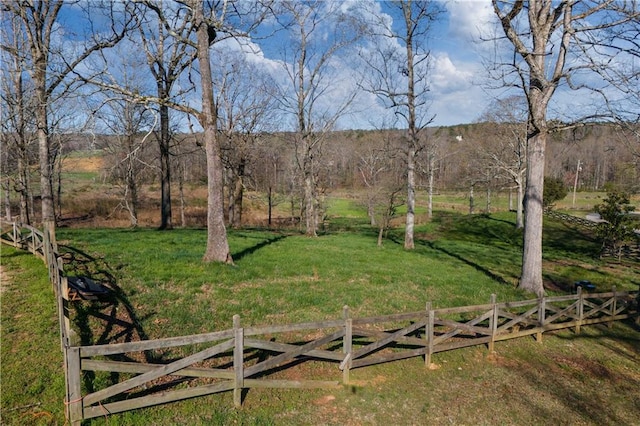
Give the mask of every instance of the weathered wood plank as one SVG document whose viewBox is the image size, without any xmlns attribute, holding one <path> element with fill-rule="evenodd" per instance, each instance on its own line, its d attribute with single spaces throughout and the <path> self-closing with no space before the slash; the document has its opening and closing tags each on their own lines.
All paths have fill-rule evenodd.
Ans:
<svg viewBox="0 0 640 426">
<path fill-rule="evenodd" d="M 403 336 L 412 332 L 418 329 L 426 326 L 426 318 L 423 317 L 421 320 L 414 323 L 404 328 L 399 330 L 394 333 L 389 334 L 384 338 L 361 348 L 353 352 L 352 356 L 353 362 L 357 359 L 365 355 L 385 346 L 391 342 L 392 342 L 398 337 Z"/>
<path fill-rule="evenodd" d="M 428 348 L 424 347 L 410 350 L 405 350 L 382 355 L 370 356 L 352 361 L 351 368 L 359 368 L 367 366 L 385 363 L 420 356 L 424 356 Z"/>
<path fill-rule="evenodd" d="M 118 343 L 103 345 L 84 346 L 80 347 L 81 351 L 82 358 L 104 355 L 111 355 L 150 350 L 164 349 L 173 347 L 213 342 L 228 339 L 233 337 L 234 333 L 233 329 L 221 331 L 201 334 L 151 340 L 147 340 L 135 342 Z"/>
<path fill-rule="evenodd" d="M 472 333 L 484 335 L 491 335 L 491 330 L 489 327 L 477 326 L 459 322 L 451 320 L 442 319 L 438 319 L 436 324 L 448 327 L 452 327 L 458 330 L 466 331 Z M 485 315 L 489 315 L 489 318 L 484 318 L 477 322 L 481 322 L 485 320 L 490 319 L 492 313 L 491 312 Z"/>
<path fill-rule="evenodd" d="M 538 300 L 536 299 L 530 299 L 530 300 L 506 302 L 496 303 L 496 307 L 501 310 L 504 310 L 524 307 L 529 306 L 537 306 L 538 304 Z"/>
<path fill-rule="evenodd" d="M 437 336 L 434 334 L 433 340 L 435 345 L 440 344 L 444 341 L 453 337 L 466 330 L 457 327 L 450 331 Z M 467 322 L 466 325 L 474 326 L 479 323 L 488 319 L 493 313 L 493 308 L 481 316 Z M 441 318 L 434 318 L 434 325 L 441 325 Z"/>
<path fill-rule="evenodd" d="M 485 311 L 493 309 L 493 304 L 483 304 L 485 305 L 461 306 L 463 307 L 446 308 L 436 309 L 435 311 L 436 317 L 443 315 L 466 313 L 480 311 Z"/>
<path fill-rule="evenodd" d="M 434 353 L 439 352 L 462 348 L 472 346 L 478 345 L 487 344 L 491 341 L 491 336 L 486 336 L 484 337 L 480 337 L 473 339 L 467 339 L 454 341 L 450 342 L 446 342 L 435 344 L 433 349 Z"/>
<path fill-rule="evenodd" d="M 340 338 L 344 335 L 344 330 L 339 330 L 338 332 L 331 334 L 319 339 L 310 342 L 295 349 L 271 358 L 247 368 L 245 368 L 245 378 L 249 377 L 272 368 L 286 361 L 299 356 L 311 350 Z"/>
<path fill-rule="evenodd" d="M 570 295 L 555 296 L 549 297 L 545 297 L 545 300 L 547 304 L 551 304 L 559 302 L 571 301 L 575 301 L 580 297 L 576 294 L 568 294 Z"/>
<path fill-rule="evenodd" d="M 515 315 L 501 310 L 498 311 L 498 315 L 503 318 L 508 318 L 511 320 L 497 327 L 497 332 L 508 329 L 518 324 L 525 324 L 531 326 L 537 326 L 539 321 L 528 318 L 534 314 L 538 312 L 538 305 L 519 315 Z"/>
<path fill-rule="evenodd" d="M 98 406 L 85 406 L 84 411 L 86 419 L 147 407 L 162 404 L 168 403 L 190 398 L 228 391 L 233 389 L 233 381 L 225 381 L 225 382 L 171 391 L 115 402 L 102 404 Z"/>
<path fill-rule="evenodd" d="M 495 341 L 511 340 L 512 339 L 540 333 L 540 327 L 536 327 L 536 328 L 514 331 L 506 333 L 500 333 L 495 335 L 494 338 Z"/>
<path fill-rule="evenodd" d="M 576 320 L 579 319 L 579 315 L 577 311 L 578 301 L 562 309 L 548 304 L 545 306 L 546 310 L 555 313 L 550 316 L 545 316 L 545 324 L 550 324 L 561 318 L 565 317 Z"/>
<path fill-rule="evenodd" d="M 390 332 L 381 331 L 370 329 L 357 328 L 353 328 L 353 336 L 370 337 L 380 339 L 388 336 Z M 396 339 L 396 342 L 405 344 L 420 345 L 420 346 L 425 345 L 425 340 L 417 337 L 407 336 L 401 336 Z M 426 324 L 426 320 L 422 319 L 424 320 Z"/>
<path fill-rule="evenodd" d="M 299 345 L 295 345 L 283 343 L 267 341 L 255 339 L 245 339 L 245 346 L 251 348 L 259 349 L 276 352 L 287 352 L 299 348 Z M 332 351 L 315 349 L 307 352 L 302 356 L 340 361 L 343 359 L 343 355 Z"/>
<path fill-rule="evenodd" d="M 609 316 L 613 314 L 612 309 L 606 309 L 612 307 L 614 299 L 612 298 L 605 301 L 598 305 L 589 301 L 585 300 L 583 306 L 583 319 L 586 319 L 593 316 L 598 313 L 601 313 Z M 584 309 L 584 308 L 592 308 L 590 309 Z"/>
<path fill-rule="evenodd" d="M 72 425 L 79 425 L 81 420 L 84 419 L 82 393 L 81 388 L 82 384 L 80 364 L 81 360 L 78 348 L 65 348 L 64 359 L 65 363 L 66 387 L 66 415 Z"/>
<path fill-rule="evenodd" d="M 167 364 L 154 364 L 130 362 L 101 360 L 95 360 L 83 359 L 81 362 L 81 368 L 85 371 L 101 371 L 123 373 L 140 374 L 156 370 L 157 368 Z M 172 376 L 176 376 L 202 378 L 207 378 L 232 379 L 236 376 L 232 370 L 217 369 L 197 367 L 187 367 L 169 374 Z"/>
<path fill-rule="evenodd" d="M 256 326 L 246 327 L 244 329 L 244 333 L 245 337 L 250 336 L 289 332 L 309 330 L 315 330 L 333 328 L 340 328 L 344 326 L 344 321 L 340 320 L 327 320 L 329 321 L 310 322 L 306 323 L 283 325 Z"/>
<path fill-rule="evenodd" d="M 391 314 L 371 317 L 359 318 L 352 318 L 353 325 L 374 325 L 374 324 L 391 322 L 400 321 L 404 321 L 419 320 L 425 316 L 425 311 L 420 311 L 418 312 L 412 312 L 395 314 Z"/>
<path fill-rule="evenodd" d="M 234 315 L 233 319 L 234 335 L 233 366 L 235 375 L 234 376 L 234 406 L 237 408 L 241 407 L 242 403 L 242 390 L 244 386 L 243 365 L 244 367 L 244 338 L 243 329 L 241 328 L 239 315 Z"/>
<path fill-rule="evenodd" d="M 160 366 L 153 370 L 114 385 L 102 390 L 86 395 L 84 398 L 85 403 L 89 405 L 129 390 L 148 382 L 182 369 L 194 363 L 201 361 L 217 354 L 228 350 L 234 346 L 234 339 L 227 341 L 211 347 L 192 355 L 186 357 L 172 363 Z"/>
<path fill-rule="evenodd" d="M 261 379 L 245 379 L 245 387 L 250 388 L 282 388 L 303 389 L 326 388 L 338 387 L 340 385 L 339 381 L 313 380 L 283 380 Z"/>
<path fill-rule="evenodd" d="M 345 322 L 344 328 L 343 345 L 343 357 L 344 357 L 339 366 L 343 373 L 343 383 L 347 385 L 350 381 L 350 373 L 352 356 L 353 346 L 353 322 L 350 316 L 349 308 L 346 304 L 343 308 L 343 318 Z"/>
</svg>

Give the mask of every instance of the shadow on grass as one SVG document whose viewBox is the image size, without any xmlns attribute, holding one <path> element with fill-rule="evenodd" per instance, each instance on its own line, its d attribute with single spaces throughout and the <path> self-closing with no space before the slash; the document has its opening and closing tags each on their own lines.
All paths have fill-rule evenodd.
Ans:
<svg viewBox="0 0 640 426">
<path fill-rule="evenodd" d="M 521 392 L 515 388 L 511 398 L 518 398 L 525 402 L 541 423 L 570 424 L 634 424 L 640 414 L 640 407 L 634 401 L 640 381 L 636 373 L 627 367 L 602 361 L 599 355 L 591 353 L 552 351 L 546 359 L 509 368 L 518 374 L 531 390 L 536 388 L 539 392 Z M 637 336 L 638 326 L 630 322 L 623 322 L 610 328 L 602 324 L 589 327 L 589 331 L 581 334 L 559 333 L 556 338 L 573 342 L 589 340 L 593 346 L 601 346 L 602 356 L 608 358 L 610 354 L 628 361 L 633 365 L 640 363 L 640 340 Z M 562 408 L 551 407 L 548 403 L 549 398 Z M 557 416 L 560 412 L 563 417 L 560 421 Z M 576 343 L 573 347 L 583 347 Z"/>
<path fill-rule="evenodd" d="M 493 280 L 501 284 L 506 285 L 511 285 L 511 283 L 504 278 L 499 274 L 484 266 L 467 258 L 466 258 L 459 254 L 444 248 L 436 245 L 430 241 L 419 241 L 418 243 L 426 246 L 435 251 L 438 251 L 458 260 L 470 266 L 476 270 L 484 274 Z"/>
<path fill-rule="evenodd" d="M 245 257 L 250 255 L 263 248 L 286 238 L 286 235 L 276 235 L 275 237 L 269 238 L 249 247 L 242 250 L 237 253 L 232 254 L 234 261 L 238 261 Z"/>
<path fill-rule="evenodd" d="M 69 275 L 89 278 L 105 286 L 110 290 L 108 295 L 96 300 L 83 300 L 70 302 L 74 313 L 73 322 L 78 328 L 80 332 L 80 341 L 82 345 L 97 345 L 121 342 L 127 342 L 149 339 L 133 307 L 111 271 L 112 269 L 104 259 L 96 258 L 78 249 L 63 245 L 60 250 L 64 252 L 62 256 L 65 263 L 65 270 Z M 96 322 L 101 325 L 100 329 L 93 330 Z"/>
<path fill-rule="evenodd" d="M 640 317 L 636 317 L 616 322 L 612 328 L 602 324 L 595 325 L 590 327 L 590 331 L 597 330 L 599 332 L 587 334 L 585 333 L 580 334 L 558 335 L 558 338 L 569 340 L 592 340 L 597 344 L 615 353 L 619 356 L 626 358 L 640 365 L 640 333 Z"/>
</svg>

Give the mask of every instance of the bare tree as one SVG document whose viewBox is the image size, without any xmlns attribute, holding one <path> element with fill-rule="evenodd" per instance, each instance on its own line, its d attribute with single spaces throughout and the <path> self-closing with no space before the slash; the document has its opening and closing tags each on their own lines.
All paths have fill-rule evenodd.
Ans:
<svg viewBox="0 0 640 426">
<path fill-rule="evenodd" d="M 404 182 L 397 177 L 396 156 L 397 147 L 392 145 L 389 132 L 380 131 L 384 133 L 382 146 L 365 145 L 359 154 L 358 169 L 365 188 L 365 202 L 371 225 L 378 227 L 378 246 L 382 245 L 384 234 L 390 228 L 391 222 L 396 216 L 398 207 L 404 204 L 404 198 L 400 195 L 404 189 Z"/>
<path fill-rule="evenodd" d="M 596 82 L 592 87 L 584 77 L 585 72 L 594 70 L 592 60 L 598 51 L 584 49 L 584 39 L 588 38 L 596 46 L 596 40 L 608 43 L 605 32 L 637 16 L 636 2 L 600 1 L 568 1 L 554 2 L 550 0 L 508 1 L 492 0 L 494 11 L 498 18 L 506 40 L 513 52 L 508 61 L 499 62 L 499 76 L 505 84 L 520 88 L 526 96 L 528 107 L 527 150 L 527 174 L 526 178 L 523 264 L 519 287 L 542 296 L 544 292 L 542 276 L 542 239 L 543 189 L 547 135 L 555 128 L 548 116 L 550 103 L 560 85 L 565 84 L 571 88 L 582 91 L 591 87 L 595 90 L 602 89 Z M 596 111 L 585 114 L 592 118 L 599 115 Z"/>
<path fill-rule="evenodd" d="M 3 41 L 1 53 L 1 60 L 3 64 L 0 76 L 1 80 L 0 95 L 4 107 L 0 109 L 0 124 L 2 132 L 0 136 L 3 176 L 2 182 L 5 193 L 5 204 L 6 216 L 10 219 L 10 193 L 14 191 L 19 194 L 19 216 L 22 223 L 31 224 L 33 209 L 33 195 L 31 187 L 31 165 L 36 163 L 37 152 L 34 152 L 35 142 L 35 119 L 32 113 L 35 99 L 32 85 L 23 77 L 23 70 L 27 68 L 27 60 L 25 51 L 26 41 L 26 36 L 21 26 L 18 17 L 7 14 L 2 14 L 2 31 L 0 37 Z"/>
<path fill-rule="evenodd" d="M 523 98 L 515 96 L 511 96 L 493 101 L 478 120 L 491 126 L 491 136 L 487 133 L 483 140 L 473 146 L 478 158 L 489 169 L 493 169 L 496 174 L 513 183 L 516 188 L 516 228 L 520 229 L 524 227 L 523 203 L 525 183 L 526 163 L 526 104 Z"/>
<path fill-rule="evenodd" d="M 30 78 L 34 87 L 36 102 L 35 109 L 40 171 L 40 186 L 42 205 L 42 221 L 45 229 L 55 240 L 55 218 L 50 129 L 48 114 L 52 98 L 69 89 L 70 85 L 69 78 L 75 68 L 95 52 L 113 46 L 123 38 L 130 22 L 127 18 L 128 10 L 113 3 L 97 4 L 96 7 L 108 14 L 107 19 L 114 25 L 107 25 L 106 31 L 95 31 L 87 37 L 85 43 L 74 51 L 57 44 L 52 40 L 55 32 L 62 28 L 56 26 L 60 12 L 66 3 L 62 0 L 29 1 L 9 1 L 2 4 L 3 10 L 19 19 L 21 28 L 26 35 L 25 52 L 28 56 Z M 123 19 L 111 19 L 117 14 L 125 15 Z M 87 4 L 82 7 L 92 8 L 93 4 Z"/>
<path fill-rule="evenodd" d="M 167 35 L 171 36 L 173 42 L 185 44 L 189 52 L 184 58 L 194 55 L 197 59 L 197 66 L 199 77 L 200 107 L 194 106 L 188 100 L 145 95 L 129 91 L 118 84 L 117 79 L 105 79 L 95 75 L 89 77 L 85 76 L 84 80 L 121 93 L 142 103 L 154 103 L 167 106 L 197 119 L 203 130 L 203 140 L 207 165 L 207 244 L 203 258 L 205 262 L 214 261 L 228 263 L 233 263 L 229 248 L 224 219 L 223 188 L 223 169 L 218 131 L 218 106 L 213 89 L 212 70 L 210 49 L 211 45 L 229 38 L 246 37 L 265 15 L 266 7 L 263 2 L 239 4 L 235 2 L 207 3 L 196 0 L 168 2 L 171 7 L 165 7 L 165 2 L 150 0 L 138 0 L 139 3 L 154 13 Z M 196 89 L 195 72 L 191 67 L 187 67 L 189 71 L 187 82 L 190 88 Z"/>
<path fill-rule="evenodd" d="M 415 247 L 414 238 L 416 191 L 416 158 L 420 150 L 424 149 L 426 136 L 424 130 L 434 117 L 428 114 L 429 66 L 430 54 L 426 47 L 426 41 L 433 24 L 442 9 L 437 2 L 403 0 L 385 2 L 394 20 L 401 22 L 397 27 L 393 26 L 378 13 L 374 12 L 367 14 L 371 17 L 368 23 L 369 31 L 373 46 L 362 51 L 361 56 L 368 66 L 369 70 L 363 84 L 364 89 L 376 95 L 406 126 L 406 166 L 407 208 L 404 247 L 411 250 Z"/>
<path fill-rule="evenodd" d="M 219 127 L 222 138 L 221 144 L 223 164 L 228 173 L 228 222 L 235 227 L 240 226 L 242 219 L 243 197 L 246 181 L 255 162 L 259 159 L 256 155 L 258 141 L 262 134 L 274 128 L 274 114 L 276 110 L 274 91 L 275 83 L 269 74 L 260 69 L 247 60 L 243 52 L 226 52 L 222 49 L 213 49 L 214 61 L 222 65 L 214 70 L 214 87 L 217 93 L 219 117 Z"/>
<path fill-rule="evenodd" d="M 288 36 L 289 42 L 285 47 L 283 65 L 287 79 L 283 85 L 280 106 L 284 113 L 293 116 L 295 120 L 295 130 L 292 134 L 298 172 L 303 188 L 303 207 L 305 222 L 305 233 L 309 236 L 316 236 L 319 222 L 320 202 L 318 167 L 323 151 L 323 143 L 328 132 L 334 129 L 335 123 L 346 111 L 355 97 L 355 92 L 343 87 L 339 89 L 340 81 L 336 80 L 335 72 L 338 53 L 353 42 L 359 33 L 347 30 L 349 22 L 344 15 L 340 2 L 331 1 L 319 1 L 302 2 L 286 0 L 279 3 L 280 8 L 277 12 L 278 19 Z"/>
<path fill-rule="evenodd" d="M 191 16 L 185 13 L 168 13 L 161 8 L 172 8 L 172 3 L 150 2 L 145 3 L 157 12 L 140 16 L 139 37 L 145 52 L 148 66 L 156 86 L 156 94 L 159 101 L 159 128 L 156 134 L 159 150 L 161 193 L 161 220 L 160 229 L 172 229 L 171 180 L 172 134 L 170 130 L 170 108 L 168 102 L 172 97 L 180 97 L 183 93 L 174 93 L 174 87 L 186 69 L 192 65 L 196 58 L 196 50 L 191 48 L 188 43 L 181 42 L 185 39 L 189 39 L 196 31 L 191 20 Z M 161 16 L 165 18 L 165 22 L 157 18 Z"/>
<path fill-rule="evenodd" d="M 97 112 L 98 118 L 109 133 L 113 134 L 105 146 L 105 150 L 112 159 L 110 173 L 112 178 L 120 188 L 120 207 L 128 212 L 131 226 L 135 228 L 138 224 L 138 213 L 140 201 L 139 187 L 144 170 L 150 167 L 145 161 L 142 154 L 145 148 L 145 143 L 154 127 L 155 116 L 147 107 L 132 100 L 116 96 L 105 99 L 101 110 Z"/>
</svg>

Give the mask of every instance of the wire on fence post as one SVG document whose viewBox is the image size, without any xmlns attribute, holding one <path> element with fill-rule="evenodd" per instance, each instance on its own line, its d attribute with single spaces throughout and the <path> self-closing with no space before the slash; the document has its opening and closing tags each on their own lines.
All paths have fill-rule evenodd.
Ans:
<svg viewBox="0 0 640 426">
<path fill-rule="evenodd" d="M 65 354 L 67 382 L 66 387 L 67 399 L 65 402 L 65 408 L 67 413 L 67 417 L 71 425 L 80 425 L 83 418 L 83 399 L 81 391 L 81 370 L 80 347 L 65 347 Z"/>
<path fill-rule="evenodd" d="M 343 348 L 344 358 L 341 364 L 341 366 L 343 373 L 343 384 L 348 384 L 350 379 L 349 377 L 351 364 L 352 348 L 352 320 L 350 317 L 349 307 L 346 304 L 343 308 L 343 318 L 345 322 L 345 333 L 343 339 Z"/>
<path fill-rule="evenodd" d="M 235 377 L 234 380 L 234 395 L 233 393 L 234 405 L 236 408 L 240 408 L 242 404 L 242 393 L 244 385 L 244 372 L 243 368 L 244 354 L 243 355 L 244 340 L 243 329 L 240 322 L 240 316 L 236 314 L 233 317 L 234 339 L 235 339 L 234 346 L 234 361 L 233 359 Z"/>
</svg>

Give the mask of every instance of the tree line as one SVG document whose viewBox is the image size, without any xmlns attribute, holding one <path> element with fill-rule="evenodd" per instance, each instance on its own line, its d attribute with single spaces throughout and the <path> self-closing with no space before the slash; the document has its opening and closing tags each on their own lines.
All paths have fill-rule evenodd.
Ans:
<svg viewBox="0 0 640 426">
<path fill-rule="evenodd" d="M 371 221 L 386 224 L 400 202 L 406 206 L 404 246 L 412 250 L 417 186 L 426 187 L 431 215 L 431 198 L 438 185 L 456 184 L 486 190 L 507 186 L 516 188 L 518 223 L 525 230 L 521 287 L 542 295 L 541 239 L 544 177 L 550 173 L 565 178 L 575 161 L 575 181 L 588 179 L 596 189 L 612 182 L 632 188 L 638 164 L 638 56 L 638 10 L 635 1 L 492 1 L 496 31 L 482 38 L 496 47 L 486 61 L 486 81 L 508 93 L 480 116 L 473 135 L 457 128 L 435 129 L 429 106 L 432 60 L 427 41 L 444 12 L 442 2 L 409 0 L 384 2 L 278 1 L 237 2 L 165 1 L 145 0 L 72 4 L 61 0 L 3 2 L 2 33 L 3 164 L 13 171 L 3 182 L 5 196 L 14 190 L 19 196 L 22 216 L 30 221 L 30 196 L 36 191 L 29 178 L 35 146 L 37 150 L 41 219 L 45 228 L 55 236 L 55 188 L 66 137 L 73 131 L 114 134 L 103 147 L 112 159 L 112 171 L 121 184 L 125 206 L 135 222 L 137 184 L 144 173 L 154 173 L 161 184 L 161 229 L 172 228 L 172 185 L 197 169 L 206 172 L 208 240 L 203 260 L 233 263 L 227 243 L 225 218 L 235 225 L 241 223 L 243 190 L 251 185 L 274 196 L 297 193 L 299 214 L 307 235 L 315 237 L 322 214 L 324 191 L 350 179 L 365 189 Z M 377 129 L 351 144 L 339 144 L 338 121 L 356 107 L 366 95 L 389 112 Z M 279 40 L 281 59 L 257 64 L 250 54 L 261 39 Z M 561 90 L 574 92 L 588 101 L 562 112 L 555 100 Z M 566 158 L 550 149 L 565 144 L 580 146 L 585 158 Z M 359 62 L 352 80 L 344 81 L 337 70 L 346 57 Z M 275 74 L 264 69 L 265 64 L 279 69 Z M 190 137 L 182 134 L 186 127 L 194 132 Z"/>
</svg>

